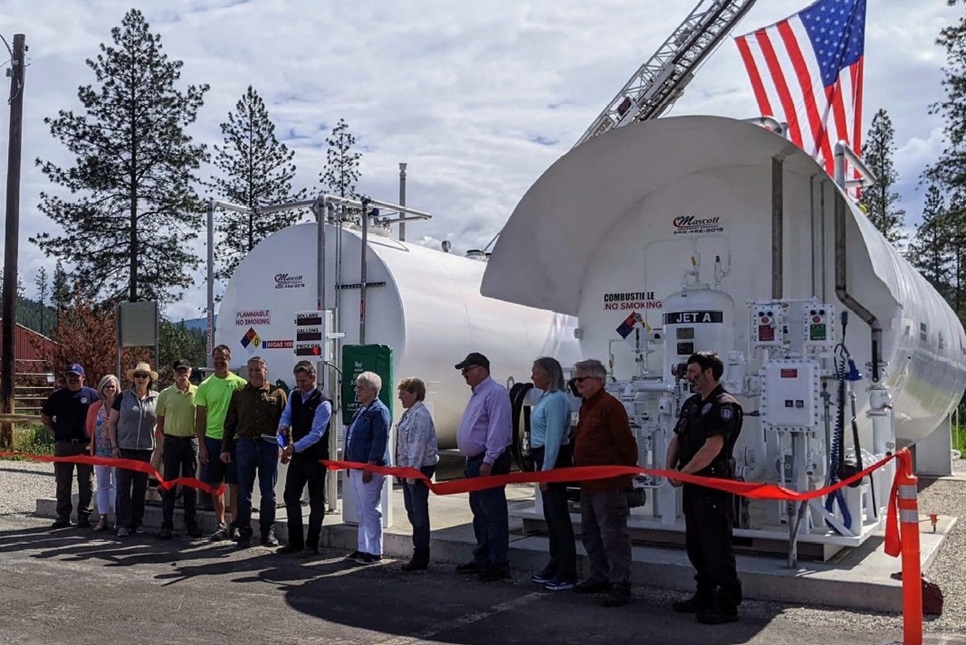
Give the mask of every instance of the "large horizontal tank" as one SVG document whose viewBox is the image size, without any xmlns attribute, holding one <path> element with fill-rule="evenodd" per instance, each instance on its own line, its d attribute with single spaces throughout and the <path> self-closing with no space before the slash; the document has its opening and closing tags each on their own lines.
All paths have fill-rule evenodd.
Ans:
<svg viewBox="0 0 966 645">
<path fill-rule="evenodd" d="M 631 125 L 591 139 L 559 159 L 526 193 L 502 232 L 483 278 L 482 292 L 487 296 L 578 316 L 582 355 L 604 359 L 613 351 L 617 378 L 628 378 L 637 373 L 631 350 L 615 330 L 635 310 L 653 327 L 661 327 L 662 300 L 678 292 L 698 262 L 701 282 L 715 284 L 734 299 L 734 346 L 722 348 L 749 354 L 747 301 L 773 297 L 772 200 L 773 159 L 781 160 L 783 180 L 782 298 L 817 298 L 845 312 L 848 308 L 836 297 L 834 203 L 841 193 L 819 165 L 792 143 L 758 126 L 726 118 L 699 116 L 668 118 Z M 966 336 L 956 315 L 937 292 L 884 238 L 848 199 L 845 216 L 847 291 L 876 315 L 883 328 L 882 357 L 888 367 L 883 381 L 892 391 L 899 443 L 915 442 L 931 433 L 961 399 L 966 383 Z M 863 372 L 871 357 L 870 327 L 852 313 L 845 341 Z M 656 357 L 647 364 L 651 374 L 666 369 Z M 865 386 L 856 387 L 860 406 L 867 407 Z"/>
<path fill-rule="evenodd" d="M 426 382 L 441 447 L 455 447 L 455 431 L 470 391 L 454 366 L 473 350 L 484 353 L 491 362 L 492 377 L 505 385 L 508 375 L 529 377 L 532 360 L 543 355 L 556 356 L 567 366 L 578 358 L 573 318 L 482 296 L 479 290 L 486 263 L 377 235 L 370 235 L 367 265 L 367 289 L 366 343 L 391 345 L 394 353 L 394 378 L 417 376 Z M 266 358 L 270 377 L 292 383 L 294 312 L 316 308 L 316 223 L 294 225 L 265 238 L 243 260 L 229 282 L 219 309 L 216 342 L 232 347 L 235 366 L 242 366 L 249 356 L 257 354 Z M 362 242 L 359 231 L 342 227 L 342 272 L 340 302 L 344 344 L 358 344 L 361 255 Z M 326 302 L 330 308 L 336 304 L 336 244 L 340 228 L 326 223 Z M 242 342 L 253 331 L 259 343 Z M 394 411 L 397 419 L 402 410 L 397 402 Z"/>
</svg>

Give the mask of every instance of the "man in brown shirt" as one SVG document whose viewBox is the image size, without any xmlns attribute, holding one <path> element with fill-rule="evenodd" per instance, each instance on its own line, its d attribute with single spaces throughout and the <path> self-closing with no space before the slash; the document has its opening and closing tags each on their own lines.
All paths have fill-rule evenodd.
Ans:
<svg viewBox="0 0 966 645">
<path fill-rule="evenodd" d="M 266 361 L 257 355 L 248 361 L 248 384 L 232 393 L 225 420 L 221 459 L 225 464 L 232 460 L 231 444 L 234 440 L 239 489 L 238 516 L 235 523 L 240 532 L 239 547 L 248 548 L 252 542 L 251 512 L 254 482 L 257 470 L 261 499 L 259 520 L 262 546 L 274 547 L 279 544 L 274 531 L 276 508 L 275 490 L 279 452 L 276 436 L 278 426 L 287 401 L 286 392 L 268 382 Z"/>
<path fill-rule="evenodd" d="M 576 593 L 610 592 L 600 601 L 603 606 L 614 607 L 627 604 L 631 599 L 630 583 L 631 543 L 627 525 L 629 510 L 627 492 L 633 483 L 631 475 L 581 482 L 581 525 L 582 541 L 591 563 L 592 575 L 574 587 Z M 576 387 L 583 400 L 580 412 L 574 450 L 574 461 L 577 466 L 608 465 L 635 466 L 638 458 L 637 447 L 624 406 L 604 389 L 606 370 L 599 360 L 580 361 L 574 366 Z"/>
</svg>

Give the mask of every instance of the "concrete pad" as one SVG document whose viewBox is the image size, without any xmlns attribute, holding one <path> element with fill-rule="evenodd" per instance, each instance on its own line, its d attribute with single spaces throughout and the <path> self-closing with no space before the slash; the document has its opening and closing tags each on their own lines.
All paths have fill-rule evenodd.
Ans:
<svg viewBox="0 0 966 645">
<path fill-rule="evenodd" d="M 746 598 L 798 604 L 890 612 L 902 612 L 901 582 L 890 575 L 901 570 L 901 561 L 883 552 L 881 531 L 860 547 L 846 552 L 829 563 L 803 562 L 793 571 L 782 558 L 738 555 L 738 569 Z M 431 555 L 435 561 L 463 562 L 470 559 L 475 541 L 467 494 L 431 497 L 430 504 L 432 528 Z M 635 545 L 633 549 L 632 583 L 681 591 L 693 591 L 693 571 L 683 549 Z M 539 571 L 546 563 L 550 544 L 545 536 L 522 534 L 522 520 L 511 517 L 514 510 L 533 504 L 532 486 L 509 486 L 506 493 L 511 512 L 510 563 L 516 569 Z M 921 524 L 921 553 L 924 573 L 928 570 L 945 537 L 955 525 L 956 518 L 940 516 L 934 533 L 927 516 Z M 353 551 L 356 547 L 357 527 L 341 523 L 341 513 L 329 513 L 325 518 L 321 546 Z M 383 533 L 384 554 L 389 557 L 408 558 L 412 553 L 411 530 L 403 512 L 397 512 L 394 524 Z M 161 524 L 161 507 L 150 504 L 146 508 L 144 526 L 157 531 Z M 36 502 L 37 516 L 56 518 L 56 500 L 42 497 Z M 280 506 L 277 515 L 276 533 L 283 544 L 288 541 L 285 508 Z M 199 522 L 207 535 L 215 530 L 214 514 L 199 510 Z M 579 569 L 582 576 L 590 572 L 586 554 L 578 540 Z M 184 540 L 182 512 L 179 507 L 175 513 L 176 540 Z M 394 489 L 392 502 L 403 508 L 402 489 Z M 257 513 L 252 524 L 258 538 Z"/>
</svg>

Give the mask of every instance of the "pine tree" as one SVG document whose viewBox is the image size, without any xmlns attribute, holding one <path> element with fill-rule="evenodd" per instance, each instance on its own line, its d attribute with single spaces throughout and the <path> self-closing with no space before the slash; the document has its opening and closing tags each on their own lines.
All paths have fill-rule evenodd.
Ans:
<svg viewBox="0 0 966 645">
<path fill-rule="evenodd" d="M 937 43 L 946 50 L 943 85 L 946 94 L 944 99 L 931 106 L 931 113 L 943 115 L 944 121 L 944 132 L 947 146 L 935 164 L 929 168 L 925 174 L 927 179 L 936 184 L 946 197 L 946 235 L 953 258 L 953 271 L 951 303 L 962 316 L 961 307 L 966 301 L 962 288 L 966 271 L 964 256 L 966 249 L 966 161 L 966 11 L 958 22 L 941 30 Z M 950 6 L 956 3 L 949 1 Z"/>
<path fill-rule="evenodd" d="M 51 132 L 76 158 L 75 166 L 63 167 L 38 159 L 38 165 L 49 180 L 65 189 L 62 196 L 42 192 L 39 209 L 65 230 L 63 235 L 42 233 L 31 239 L 49 256 L 70 259 L 86 295 L 108 301 L 125 297 L 132 301 L 147 299 L 178 300 L 177 291 L 192 285 L 191 273 L 200 261 L 189 249 L 201 226 L 202 207 L 193 187 L 194 173 L 207 155 L 203 145 L 194 145 L 185 128 L 194 121 L 208 86 L 189 86 L 185 92 L 176 88 L 183 62 L 169 59 L 162 49 L 160 36 L 152 33 L 141 12 L 132 8 L 112 32 L 113 46 L 102 44 L 96 59 L 86 61 L 96 77 L 96 85 L 81 86 L 77 93 L 85 112 L 59 111 L 57 117 L 44 119 Z"/>
<path fill-rule="evenodd" d="M 908 256 L 912 263 L 929 282 L 942 294 L 948 298 L 951 294 L 953 279 L 953 248 L 950 244 L 950 219 L 941 190 L 934 184 L 930 184 L 927 190 L 922 219 L 908 248 Z"/>
<path fill-rule="evenodd" d="M 49 331 L 47 327 L 46 313 L 47 307 L 47 300 L 50 293 L 50 289 L 49 278 L 45 267 L 41 266 L 39 269 L 35 278 L 35 284 L 37 291 L 38 300 L 41 306 L 40 311 L 39 330 L 42 335 L 49 335 Z"/>
<path fill-rule="evenodd" d="M 323 193 L 346 198 L 357 198 L 356 186 L 360 176 L 359 167 L 361 158 L 361 154 L 352 150 L 356 142 L 355 136 L 349 131 L 348 124 L 341 117 L 332 132 L 326 140 L 328 146 L 325 168 L 320 174 L 320 182 Z"/>
<path fill-rule="evenodd" d="M 876 184 L 864 190 L 862 194 L 861 204 L 865 209 L 868 217 L 885 238 L 894 244 L 904 238 L 901 231 L 905 212 L 897 207 L 901 196 L 892 190 L 898 181 L 898 175 L 893 160 L 895 149 L 894 137 L 895 133 L 891 119 L 885 109 L 879 109 L 872 120 L 872 124 L 862 147 L 862 154 L 865 163 L 876 177 Z"/>
<path fill-rule="evenodd" d="M 229 113 L 227 122 L 220 124 L 225 146 L 215 146 L 216 154 L 214 163 L 222 172 L 224 176 L 214 178 L 210 184 L 220 199 L 247 206 L 255 211 L 260 206 L 303 200 L 307 197 L 305 189 L 293 192 L 292 181 L 295 176 L 294 152 L 276 139 L 275 128 L 262 99 L 250 85 L 236 105 L 235 112 Z M 292 211 L 269 214 L 248 214 L 226 211 L 219 214 L 217 227 L 225 238 L 217 256 L 221 265 L 215 276 L 219 279 L 230 278 L 240 261 L 257 243 L 270 234 L 298 221 L 302 212 Z"/>
<path fill-rule="evenodd" d="M 55 323 L 54 321 L 55 328 L 59 326 L 62 316 L 63 311 L 70 306 L 72 291 L 67 274 L 63 265 L 62 260 L 58 259 L 55 265 L 52 281 L 51 294 L 51 301 L 56 313 Z"/>
</svg>

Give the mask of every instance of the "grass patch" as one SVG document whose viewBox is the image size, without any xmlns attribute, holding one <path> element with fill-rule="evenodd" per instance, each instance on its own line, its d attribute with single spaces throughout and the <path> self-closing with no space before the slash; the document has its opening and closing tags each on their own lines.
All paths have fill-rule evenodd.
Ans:
<svg viewBox="0 0 966 645">
<path fill-rule="evenodd" d="M 962 458 L 966 459 L 966 426 L 962 425 L 954 426 L 952 432 L 952 448 L 961 452 Z"/>
<path fill-rule="evenodd" d="M 53 455 L 54 441 L 53 433 L 48 429 L 42 425 L 27 425 L 25 426 L 15 426 L 13 433 L 13 450 L 34 454 L 45 455 Z"/>
</svg>

